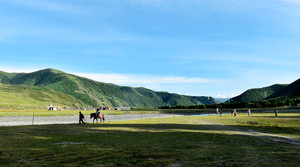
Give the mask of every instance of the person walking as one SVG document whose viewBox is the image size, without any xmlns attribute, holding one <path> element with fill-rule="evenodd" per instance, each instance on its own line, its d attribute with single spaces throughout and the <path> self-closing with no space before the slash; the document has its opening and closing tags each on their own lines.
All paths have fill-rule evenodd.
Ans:
<svg viewBox="0 0 300 167">
<path fill-rule="evenodd" d="M 277 110 L 274 110 L 275 116 L 276 118 L 277 116 Z"/>
<path fill-rule="evenodd" d="M 83 124 L 85 124 L 84 120 L 83 122 L 84 116 L 80 111 L 79 113 L 79 123 L 80 125 L 82 121 Z"/>
<path fill-rule="evenodd" d="M 249 109 L 248 109 L 248 114 L 249 118 L 251 114 L 251 110 Z"/>
</svg>

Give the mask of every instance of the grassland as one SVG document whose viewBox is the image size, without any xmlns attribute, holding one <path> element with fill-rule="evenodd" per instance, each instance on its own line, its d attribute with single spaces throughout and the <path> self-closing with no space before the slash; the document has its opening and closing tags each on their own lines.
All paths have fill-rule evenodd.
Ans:
<svg viewBox="0 0 300 167">
<path fill-rule="evenodd" d="M 44 88 L 25 85 L 11 85 L 1 84 L 0 82 L 0 110 L 3 109 L 21 110 L 26 109 L 46 109 L 50 105 L 48 104 L 53 104 L 55 106 L 60 108 L 67 107 L 72 107 L 73 105 L 84 106 L 84 103 L 77 99 L 69 95 L 64 94 L 50 89 Z"/>
<path fill-rule="evenodd" d="M 246 114 L 239 114 L 234 118 L 229 115 L 201 116 L 192 117 L 188 116 L 156 119 L 150 119 L 130 121 L 123 121 L 94 125 L 93 124 L 81 125 L 74 124 L 66 125 L 27 126 L 13 127 L 0 127 L 0 166 L 298 166 L 300 162 L 300 132 L 299 113 L 281 113 L 278 118 L 274 118 L 271 113 L 264 114 L 258 113 L 249 118 Z"/>
</svg>

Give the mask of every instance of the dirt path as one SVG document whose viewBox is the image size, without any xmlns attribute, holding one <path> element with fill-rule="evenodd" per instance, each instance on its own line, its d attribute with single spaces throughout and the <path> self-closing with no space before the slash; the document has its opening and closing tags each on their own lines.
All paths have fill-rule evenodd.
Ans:
<svg viewBox="0 0 300 167">
<path fill-rule="evenodd" d="M 54 124 L 69 124 L 78 123 L 79 121 L 79 116 L 2 116 L 4 117 L 0 117 L 0 126 L 14 126 L 31 125 L 35 125 Z M 134 120 L 150 118 L 155 118 L 172 117 L 177 115 L 169 114 L 125 114 L 123 115 L 105 115 L 105 120 L 106 122 L 111 121 L 130 120 Z M 88 117 L 90 116 L 86 115 L 84 121 L 88 123 L 92 122 L 93 120 Z"/>
<path fill-rule="evenodd" d="M 209 121 L 205 120 L 199 120 L 201 121 L 196 121 L 201 125 L 210 125 L 212 129 L 217 130 L 215 129 L 219 130 L 219 134 L 220 133 L 231 135 L 238 135 L 253 136 L 261 138 L 263 138 L 274 141 L 275 142 L 282 142 L 291 144 L 300 145 L 300 138 L 295 138 L 282 135 L 269 133 L 256 131 L 252 129 L 248 130 L 242 129 L 237 126 L 233 126 L 222 124 L 218 122 Z"/>
</svg>

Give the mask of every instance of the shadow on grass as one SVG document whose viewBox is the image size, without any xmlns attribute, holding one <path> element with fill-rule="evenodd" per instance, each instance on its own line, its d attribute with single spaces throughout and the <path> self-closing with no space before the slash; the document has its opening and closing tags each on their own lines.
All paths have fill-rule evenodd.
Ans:
<svg viewBox="0 0 300 167">
<path fill-rule="evenodd" d="M 238 132 L 245 132 L 244 134 L 250 130 L 252 131 L 255 130 L 267 133 L 281 134 L 296 135 L 300 135 L 300 128 L 294 127 L 283 127 L 260 125 L 253 125 L 252 121 L 247 123 L 250 125 L 199 125 L 177 124 L 110 124 L 94 125 L 94 127 L 100 127 L 99 129 L 103 128 L 101 129 L 105 130 L 107 128 L 112 128 L 110 129 L 116 128 L 120 131 L 124 130 L 127 131 L 126 128 L 131 128 L 133 129 L 129 131 L 136 131 L 134 130 L 135 128 L 137 132 L 141 131 L 158 132 L 165 132 L 174 130 L 176 131 L 183 132 L 185 132 L 183 131 L 196 133 L 197 131 L 200 133 L 205 133 L 205 131 L 217 131 L 215 132 L 230 131 L 235 132 L 234 135 Z"/>
<path fill-rule="evenodd" d="M 261 117 L 266 118 L 283 118 L 296 119 L 300 119 L 300 116 L 281 116 L 279 113 L 277 117 L 274 116 L 276 115 L 272 116 L 252 116 L 250 117 L 259 118 L 263 118 Z"/>
<path fill-rule="evenodd" d="M 294 144 L 277 142 L 268 138 L 260 138 L 231 132 L 240 132 L 242 128 L 248 129 L 248 126 L 208 125 L 166 124 L 95 124 L 79 125 L 77 124 L 65 125 L 22 126 L 18 127 L 0 127 L 0 135 L 1 139 L 0 148 L 0 166 L 48 166 L 67 165 L 79 166 L 77 165 L 90 166 L 104 165 L 113 166 L 166 166 L 170 165 L 191 166 L 243 166 L 247 165 L 254 166 L 282 166 L 291 166 L 299 164 L 300 160 L 295 158 L 300 156 L 300 148 Z M 223 131 L 231 131 L 226 133 Z"/>
</svg>

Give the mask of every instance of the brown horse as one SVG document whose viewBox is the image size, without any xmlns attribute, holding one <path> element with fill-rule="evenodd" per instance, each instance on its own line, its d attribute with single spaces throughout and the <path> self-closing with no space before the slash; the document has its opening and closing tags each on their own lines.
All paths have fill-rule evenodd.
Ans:
<svg viewBox="0 0 300 167">
<path fill-rule="evenodd" d="M 98 118 L 100 119 L 100 123 L 103 121 L 104 124 L 105 119 L 103 114 L 101 113 L 100 112 L 99 117 L 97 117 L 96 113 L 91 113 L 90 115 L 90 119 L 94 118 L 93 119 L 93 124 L 95 119 L 97 120 L 97 124 L 98 122 Z"/>
</svg>

